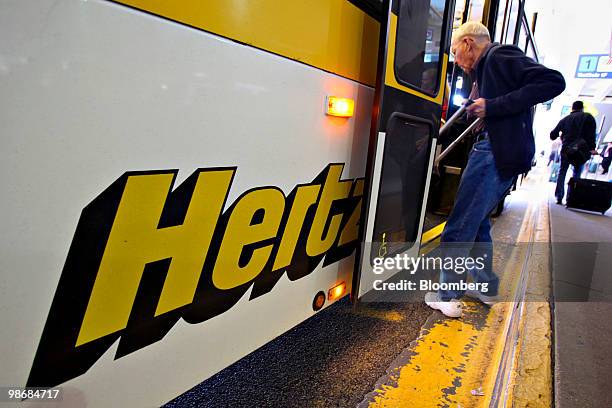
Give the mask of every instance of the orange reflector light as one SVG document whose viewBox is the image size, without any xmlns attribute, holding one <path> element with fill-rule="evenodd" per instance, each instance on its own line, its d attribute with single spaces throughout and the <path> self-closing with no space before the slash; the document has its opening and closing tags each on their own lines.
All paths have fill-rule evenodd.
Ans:
<svg viewBox="0 0 612 408">
<path fill-rule="evenodd" d="M 347 98 L 343 98 L 332 96 L 328 96 L 327 99 L 326 110 L 326 114 L 331 116 L 344 117 L 352 117 L 354 113 L 354 100 Z"/>
<path fill-rule="evenodd" d="M 339 298 L 344 294 L 346 287 L 345 282 L 341 282 L 341 283 L 331 288 L 328 293 L 328 298 L 330 301 L 335 300 Z"/>
</svg>

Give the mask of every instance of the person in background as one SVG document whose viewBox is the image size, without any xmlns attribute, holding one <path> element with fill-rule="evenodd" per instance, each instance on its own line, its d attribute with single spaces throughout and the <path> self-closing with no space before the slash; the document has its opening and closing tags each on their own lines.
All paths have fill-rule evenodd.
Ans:
<svg viewBox="0 0 612 408">
<path fill-rule="evenodd" d="M 594 118 L 591 114 L 584 112 L 584 107 L 583 102 L 578 100 L 573 103 L 571 113 L 567 116 L 561 119 L 557 125 L 550 133 L 550 139 L 555 140 L 560 136 L 562 141 L 561 156 L 561 162 L 555 191 L 556 203 L 561 205 L 565 192 L 565 179 L 570 163 L 564 149 L 566 149 L 579 138 L 583 139 L 591 149 L 591 153 L 596 153 L 595 149 L 596 129 L 596 123 Z M 579 179 L 582 172 L 583 165 L 577 166 L 572 165 L 573 169 L 573 178 Z"/>
<path fill-rule="evenodd" d="M 603 170 L 602 174 L 607 174 L 611 163 L 612 161 L 612 142 L 609 142 L 606 147 L 603 148 L 602 151 L 601 155 L 603 159 L 602 160 L 601 165 Z"/>
<path fill-rule="evenodd" d="M 472 117 L 484 118 L 483 126 L 477 126 L 474 132 L 477 138 L 462 176 L 454 205 L 441 237 L 441 249 L 452 248 L 456 261 L 466 260 L 468 256 L 476 259 L 482 248 L 487 260 L 483 268 L 469 270 L 475 283 L 481 284 L 482 291 L 469 292 L 453 289 L 430 292 L 425 295 L 425 303 L 449 317 L 461 317 L 462 305 L 459 299 L 465 294 L 490 304 L 495 301 L 498 291 L 499 279 L 492 270 L 492 242 L 489 215 L 512 185 L 517 175 L 528 172 L 531 168 L 535 150 L 533 130 L 533 106 L 552 99 L 565 90 L 565 81 L 560 73 L 539 64 L 524 54 L 517 46 L 492 44 L 488 30 L 482 23 L 471 21 L 462 25 L 454 32 L 451 43 L 451 51 L 455 57 L 455 63 L 475 80 L 470 97 L 474 102 L 466 108 Z M 440 282 L 446 288 L 459 287 L 467 282 L 467 277 L 459 270 L 449 270 L 441 269 Z M 484 294 L 484 283 L 488 288 Z"/>
<path fill-rule="evenodd" d="M 554 163 L 558 161 L 559 160 L 561 144 L 561 141 L 562 140 L 558 139 L 552 142 L 548 163 L 546 167 L 550 166 L 551 162 Z"/>
</svg>

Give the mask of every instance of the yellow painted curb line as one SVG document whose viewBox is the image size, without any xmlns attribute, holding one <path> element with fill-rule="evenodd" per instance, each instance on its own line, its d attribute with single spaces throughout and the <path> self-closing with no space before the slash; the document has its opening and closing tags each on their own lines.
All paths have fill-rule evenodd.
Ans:
<svg viewBox="0 0 612 408">
<path fill-rule="evenodd" d="M 462 407 L 488 407 L 492 404 L 494 389 L 498 380 L 498 373 L 504 357 L 504 349 L 514 306 L 512 302 L 498 303 L 490 309 L 478 303 L 464 303 L 464 316 L 460 319 L 445 319 L 438 313 L 432 315 L 416 340 L 411 344 L 406 355 L 400 358 L 406 360 L 390 371 L 382 384 L 361 403 L 359 407 Z M 510 293 L 501 294 L 502 298 L 513 298 L 528 254 L 525 245 L 517 245 L 513 250 L 502 277 L 500 288 Z M 525 213 L 517 242 L 529 242 L 532 235 L 534 211 L 531 205 Z"/>
</svg>

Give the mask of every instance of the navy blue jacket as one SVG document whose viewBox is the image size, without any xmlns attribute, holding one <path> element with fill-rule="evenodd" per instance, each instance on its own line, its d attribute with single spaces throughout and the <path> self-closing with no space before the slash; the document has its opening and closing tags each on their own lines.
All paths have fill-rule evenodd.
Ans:
<svg viewBox="0 0 612 408">
<path fill-rule="evenodd" d="M 517 47 L 510 45 L 496 45 L 488 49 L 480 60 L 476 69 L 476 75 L 480 97 L 486 99 L 485 127 L 488 132 L 496 167 L 501 177 L 506 178 L 527 172 L 530 168 L 535 151 L 535 145 L 532 127 L 533 117 L 531 108 L 537 104 L 550 100 L 562 93 L 565 88 L 565 82 L 562 75 L 557 71 L 547 68 L 528 57 Z"/>
</svg>

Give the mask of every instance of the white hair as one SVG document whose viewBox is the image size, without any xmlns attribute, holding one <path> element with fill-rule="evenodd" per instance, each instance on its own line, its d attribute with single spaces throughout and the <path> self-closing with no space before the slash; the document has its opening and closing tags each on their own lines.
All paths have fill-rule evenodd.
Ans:
<svg viewBox="0 0 612 408">
<path fill-rule="evenodd" d="M 479 22 L 473 21 L 469 21 L 462 25 L 453 33 L 452 38 L 451 44 L 454 44 L 459 41 L 465 37 L 469 37 L 473 38 L 477 42 L 490 42 L 491 40 L 489 32 L 486 26 Z"/>
</svg>

